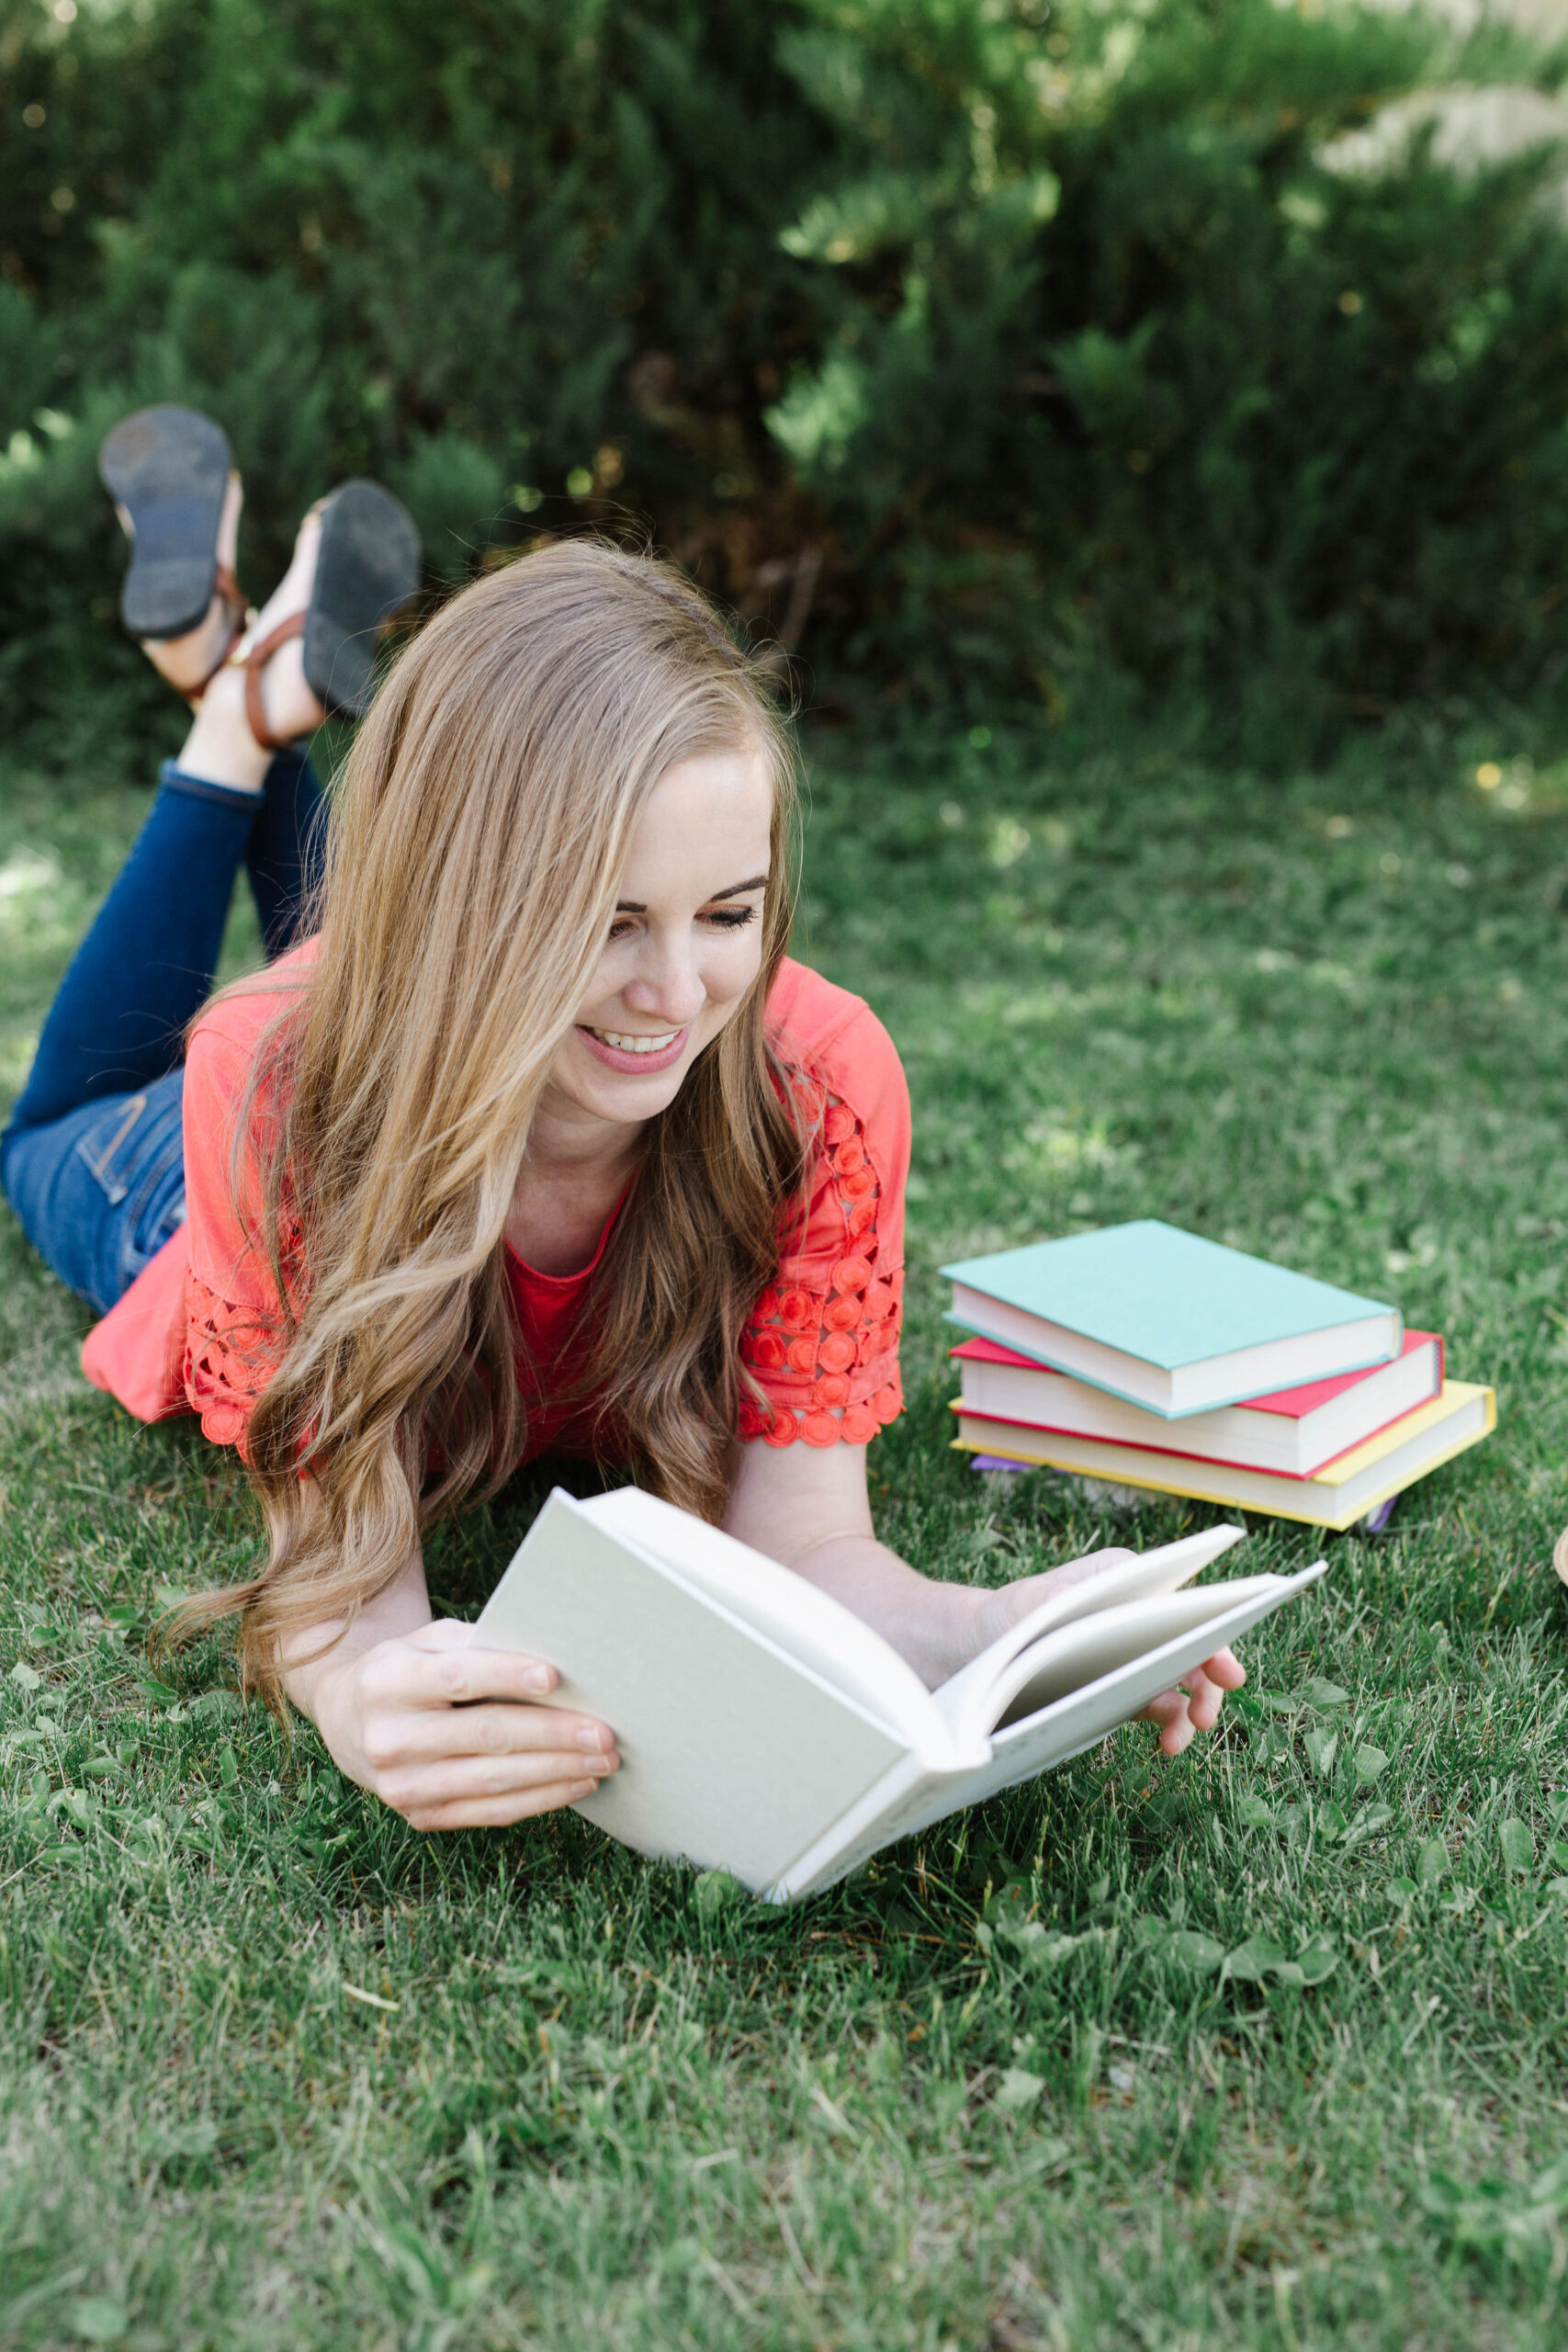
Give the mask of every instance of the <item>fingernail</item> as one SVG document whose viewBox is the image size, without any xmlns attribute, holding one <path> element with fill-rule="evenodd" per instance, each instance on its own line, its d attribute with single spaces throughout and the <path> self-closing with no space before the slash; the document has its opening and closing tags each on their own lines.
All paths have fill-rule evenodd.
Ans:
<svg viewBox="0 0 1568 2352">
<path fill-rule="evenodd" d="M 607 1774 L 614 1770 L 618 1759 L 607 1754 L 592 1757 L 589 1760 L 589 1767 L 597 1774 Z"/>
<path fill-rule="evenodd" d="M 523 1678 L 526 1689 L 543 1693 L 548 1691 L 551 1687 L 551 1674 L 548 1667 L 536 1666 L 526 1670 Z"/>
<path fill-rule="evenodd" d="M 597 1781 L 590 1779 L 572 1784 L 569 1802 L 574 1802 L 592 1793 L 599 1785 Z"/>
<path fill-rule="evenodd" d="M 576 1734 L 576 1743 L 579 1747 L 592 1752 L 602 1751 L 605 1745 L 604 1734 L 596 1729 L 584 1727 Z"/>
</svg>

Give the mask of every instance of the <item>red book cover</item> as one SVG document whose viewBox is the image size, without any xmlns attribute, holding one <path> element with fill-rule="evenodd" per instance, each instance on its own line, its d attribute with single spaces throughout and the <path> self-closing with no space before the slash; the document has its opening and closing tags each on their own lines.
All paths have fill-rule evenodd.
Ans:
<svg viewBox="0 0 1568 2352">
<path fill-rule="evenodd" d="M 1370 1439 L 1443 1390 L 1444 1351 L 1440 1335 L 1409 1330 L 1398 1355 L 1388 1363 L 1317 1380 L 1188 1417 L 1167 1420 L 983 1336 L 969 1339 L 949 1351 L 964 1371 L 962 1412 L 1024 1427 L 1303 1479 Z"/>
</svg>

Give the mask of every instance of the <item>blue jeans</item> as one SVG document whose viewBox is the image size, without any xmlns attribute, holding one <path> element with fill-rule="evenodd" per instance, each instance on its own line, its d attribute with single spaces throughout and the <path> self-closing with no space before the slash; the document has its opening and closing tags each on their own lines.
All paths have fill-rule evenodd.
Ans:
<svg viewBox="0 0 1568 2352">
<path fill-rule="evenodd" d="M 326 802 L 305 754 L 290 749 L 274 758 L 261 798 L 190 777 L 165 762 L 154 803 L 128 859 L 66 973 L 46 1020 L 26 1086 L 0 1142 L 0 1182 L 29 1241 L 55 1273 L 101 1315 L 113 1306 L 183 1221 L 186 1210 L 181 1112 L 185 1028 L 211 992 L 237 867 L 246 864 L 270 961 L 294 944 L 324 846 Z"/>
</svg>

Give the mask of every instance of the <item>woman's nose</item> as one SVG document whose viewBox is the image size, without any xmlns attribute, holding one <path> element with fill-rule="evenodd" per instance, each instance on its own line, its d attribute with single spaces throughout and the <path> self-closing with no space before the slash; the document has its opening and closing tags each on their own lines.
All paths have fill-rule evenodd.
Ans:
<svg viewBox="0 0 1568 2352">
<path fill-rule="evenodd" d="M 637 974 L 625 984 L 621 992 L 628 1009 L 669 1022 L 671 1026 L 684 1025 L 699 1012 L 706 1000 L 706 989 L 689 945 L 649 940 Z"/>
</svg>

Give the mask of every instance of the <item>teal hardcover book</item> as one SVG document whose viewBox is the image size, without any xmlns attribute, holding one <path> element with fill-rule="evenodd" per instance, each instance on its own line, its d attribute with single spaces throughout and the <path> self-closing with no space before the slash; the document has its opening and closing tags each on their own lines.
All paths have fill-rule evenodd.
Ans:
<svg viewBox="0 0 1568 2352">
<path fill-rule="evenodd" d="M 1310 1381 L 1388 1363 L 1401 1349 L 1404 1324 L 1396 1309 L 1150 1219 L 951 1264 L 942 1270 L 955 1286 L 950 1320 L 1172 1419 Z"/>
</svg>

